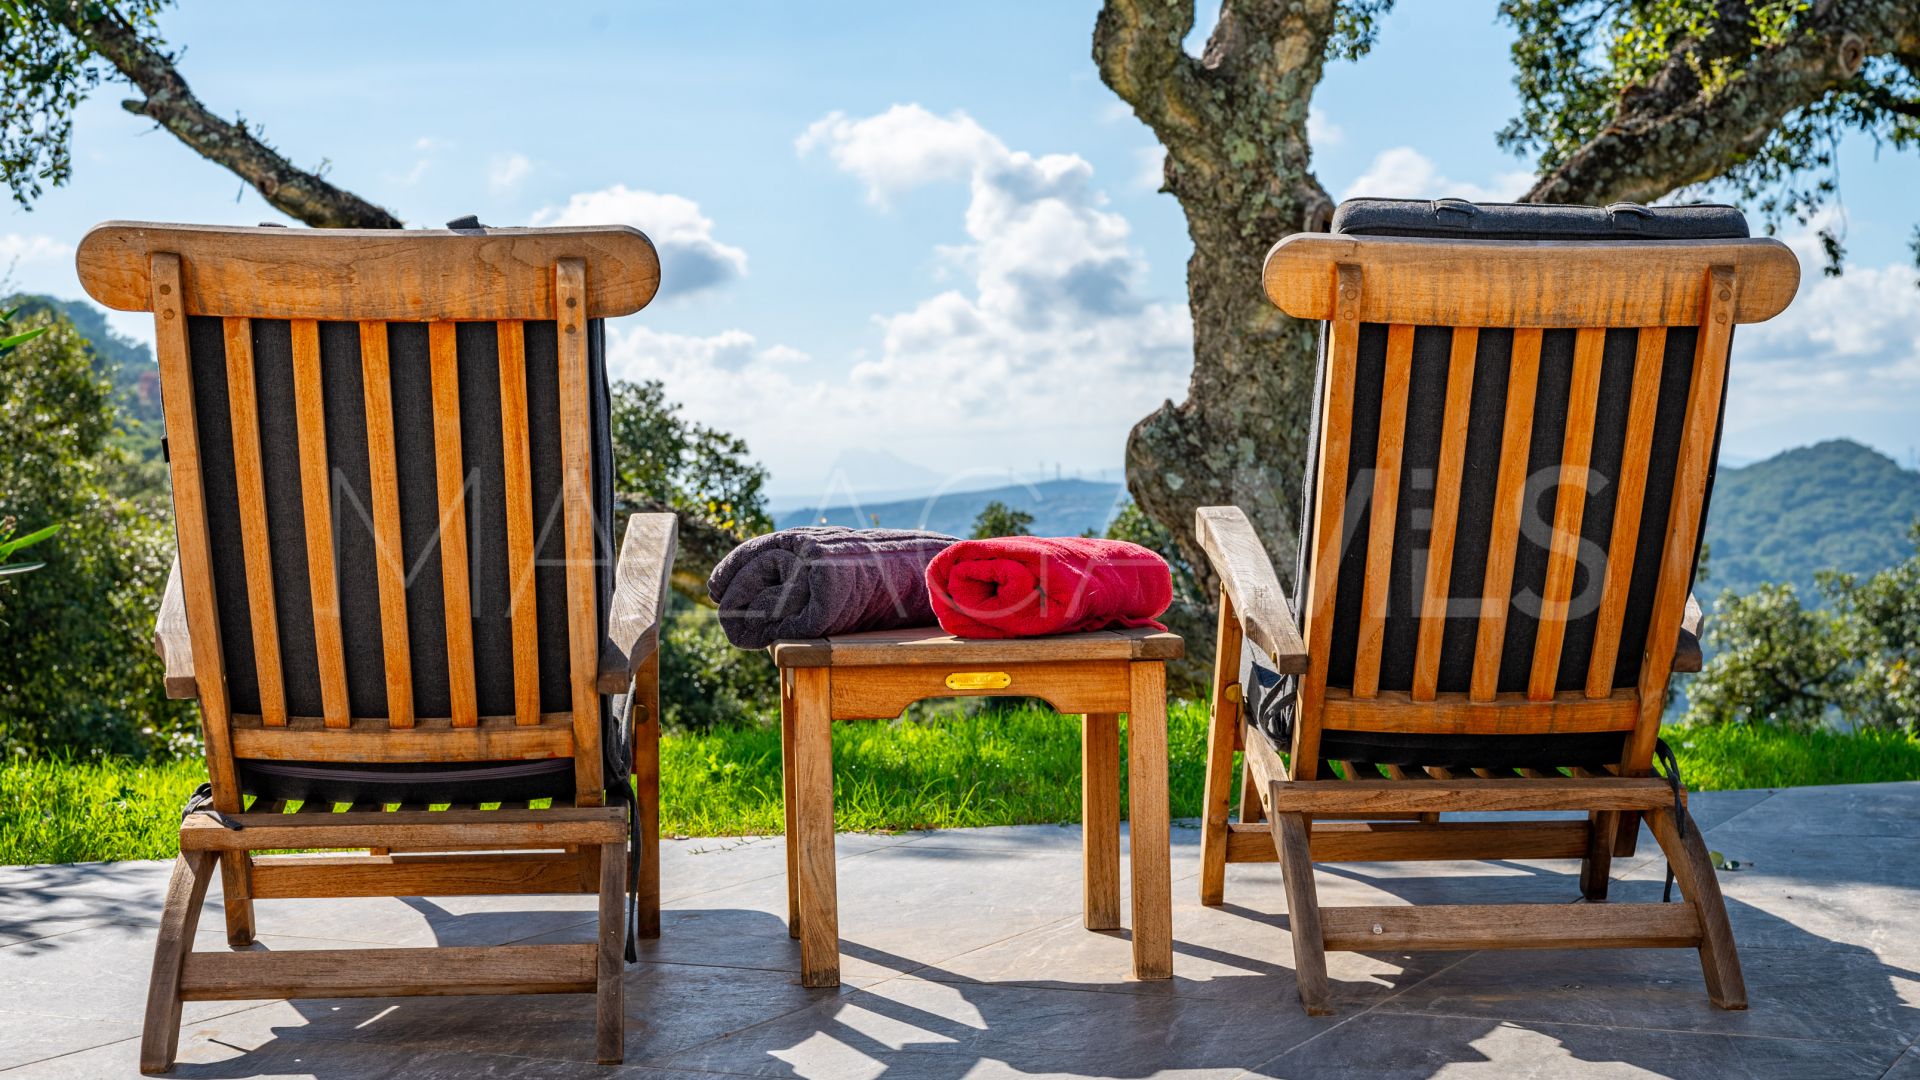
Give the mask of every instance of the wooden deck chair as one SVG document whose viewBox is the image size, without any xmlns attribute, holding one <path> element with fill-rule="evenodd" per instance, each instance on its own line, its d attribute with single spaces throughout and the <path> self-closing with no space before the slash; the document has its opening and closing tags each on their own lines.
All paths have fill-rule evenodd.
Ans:
<svg viewBox="0 0 1920 1080">
<path fill-rule="evenodd" d="M 1220 904 L 1227 861 L 1281 861 L 1302 1003 L 1314 1014 L 1331 1009 L 1323 950 L 1697 947 L 1713 1004 L 1744 1009 L 1745 989 L 1719 888 L 1677 775 L 1654 776 L 1657 735 L 1672 670 L 1700 665 L 1685 623 L 1717 445 L 1733 326 L 1777 315 L 1796 293 L 1798 262 L 1778 241 L 1747 238 L 1746 222 L 1730 207 L 1532 207 L 1366 200 L 1341 206 L 1332 233 L 1289 236 L 1269 253 L 1265 290 L 1287 315 L 1324 323 L 1299 566 L 1302 602 L 1289 601 L 1245 516 L 1235 507 L 1200 508 L 1197 533 L 1223 586 L 1206 779 L 1201 902 Z M 1605 899 L 1610 857 L 1630 846 L 1643 814 L 1681 885 L 1685 904 L 1319 907 L 1314 862 L 1580 857 L 1584 898 Z M 1445 812 L 1587 811 L 1586 820 L 1449 821 Z M 1227 822 L 1235 747 L 1244 746 L 1247 781 L 1240 824 Z"/>
<path fill-rule="evenodd" d="M 158 937 L 140 1060 L 146 1073 L 173 1067 L 183 1000 L 462 994 L 596 993 L 598 1059 L 622 1059 L 622 890 L 633 889 L 637 933 L 657 934 L 658 618 L 675 539 L 672 515 L 634 515 L 617 566 L 611 556 L 612 474 L 602 320 L 640 309 L 658 288 L 658 261 L 647 237 L 625 227 L 384 232 L 113 223 L 92 229 L 76 256 L 83 286 L 106 307 L 154 313 L 179 551 L 156 628 L 171 695 L 199 698 L 210 784 L 188 808 Z M 255 898 L 597 893 L 598 944 L 364 950 L 193 952 L 197 918 L 216 862 L 222 875 L 228 941 L 237 948 L 253 942 Z M 355 854 L 255 855 L 267 849 L 370 849 Z M 630 814 L 629 772 L 638 777 L 638 808 Z"/>
</svg>

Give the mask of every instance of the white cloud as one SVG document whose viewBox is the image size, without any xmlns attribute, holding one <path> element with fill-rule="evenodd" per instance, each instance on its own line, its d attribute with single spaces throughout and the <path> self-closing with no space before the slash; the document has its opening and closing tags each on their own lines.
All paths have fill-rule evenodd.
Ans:
<svg viewBox="0 0 1920 1080">
<path fill-rule="evenodd" d="M 1404 146 L 1388 149 L 1377 154 L 1370 165 L 1340 196 L 1341 200 L 1357 197 L 1393 198 L 1461 198 L 1473 201 L 1509 201 L 1523 194 L 1535 179 L 1530 172 L 1519 170 L 1499 174 L 1486 185 L 1445 177 L 1433 161 L 1413 148 Z"/>
<path fill-rule="evenodd" d="M 1158 303 L 1141 294 L 1145 266 L 1123 217 L 1107 209 L 1088 162 L 1074 155 L 1016 152 L 961 113 L 942 117 L 908 104 L 865 119 L 834 114 L 811 126 L 796 145 L 800 154 L 819 152 L 865 186 L 869 198 L 880 203 L 919 184 L 965 179 L 964 242 L 937 248 L 934 254 L 952 279 L 951 286 L 902 310 L 875 315 L 879 348 L 824 370 L 785 345 L 764 345 L 742 330 L 697 337 L 615 328 L 609 361 L 616 376 L 661 378 L 691 416 L 738 434 L 785 479 L 825 474 L 838 451 L 854 445 L 885 445 L 903 457 L 948 463 L 953 471 L 1063 460 L 1080 466 L 1117 463 L 1130 425 L 1183 387 L 1191 359 L 1191 323 L 1184 303 Z"/>
<path fill-rule="evenodd" d="M 72 246 L 45 235 L 31 235 L 8 233 L 0 235 L 0 272 L 15 264 L 28 264 L 40 262 L 53 262 L 71 258 L 74 251 Z"/>
<path fill-rule="evenodd" d="M 517 152 L 504 155 L 495 156 L 490 163 L 488 177 L 490 188 L 496 192 L 503 192 L 515 189 L 531 172 L 533 166 L 527 157 Z"/>
<path fill-rule="evenodd" d="M 1135 151 L 1139 167 L 1135 180 L 1136 185 L 1145 189 L 1157 191 L 1165 182 L 1165 172 L 1166 150 L 1164 146 L 1157 145 Z"/>
<path fill-rule="evenodd" d="M 1317 106 L 1309 106 L 1306 127 L 1310 145 L 1314 147 L 1324 147 L 1338 144 L 1344 140 L 1345 133 L 1343 128 L 1331 120 L 1324 111 Z"/>
<path fill-rule="evenodd" d="M 653 242 L 662 261 L 662 295 L 684 295 L 714 287 L 746 274 L 748 259 L 744 249 L 719 242 L 713 235 L 713 221 L 702 213 L 697 203 L 682 196 L 631 189 L 618 184 L 602 190 L 573 195 L 564 207 L 547 207 L 532 214 L 531 223 L 536 226 L 608 224 L 627 224 L 643 230 Z"/>
<path fill-rule="evenodd" d="M 978 164 L 1009 153 L 1003 143 L 961 110 L 940 118 L 917 104 L 897 105 L 880 114 L 854 121 L 838 110 L 811 124 L 796 140 L 796 151 L 803 156 L 822 147 L 835 165 L 866 183 L 870 202 L 884 206 L 890 195 L 934 181 L 963 179 L 972 174 Z"/>
</svg>

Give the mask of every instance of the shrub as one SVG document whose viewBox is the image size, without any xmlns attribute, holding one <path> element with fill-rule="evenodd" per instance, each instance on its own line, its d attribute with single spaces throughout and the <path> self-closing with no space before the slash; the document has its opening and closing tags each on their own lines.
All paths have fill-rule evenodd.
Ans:
<svg viewBox="0 0 1920 1080">
<path fill-rule="evenodd" d="M 33 547 L 34 559 L 46 564 L 35 572 L 9 577 L 0 588 L 0 746 L 12 753 L 53 751 L 78 755 L 163 753 L 192 743 L 195 720 L 189 706 L 164 699 L 161 665 L 152 648 L 152 623 L 173 550 L 164 494 L 128 495 L 125 473 L 132 466 L 118 444 L 111 385 L 98 373 L 86 342 L 64 318 L 43 313 L 33 316 L 47 331 L 18 345 L 6 358 L 7 376 L 0 385 L 0 517 L 12 518 L 32 528 L 60 522 L 60 531 Z"/>
</svg>

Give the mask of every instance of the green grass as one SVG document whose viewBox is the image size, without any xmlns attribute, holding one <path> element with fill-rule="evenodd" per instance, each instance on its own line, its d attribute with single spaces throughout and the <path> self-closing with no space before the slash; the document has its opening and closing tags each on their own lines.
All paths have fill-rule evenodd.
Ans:
<svg viewBox="0 0 1920 1080">
<path fill-rule="evenodd" d="M 950 710 L 927 722 L 839 724 L 833 728 L 837 824 L 841 830 L 888 830 L 1075 821 L 1079 815 L 1079 720 L 1038 708 L 1010 708 L 966 714 Z M 178 809 L 188 792 L 205 778 L 202 763 L 63 762 L 19 759 L 0 765 L 0 864 L 171 857 L 174 850 Z M 1815 785 L 1920 779 L 1920 740 L 1894 732 L 1798 732 L 1746 727 L 1675 727 L 1666 732 L 1692 790 Z M 774 834 L 783 828 L 778 730 L 758 727 L 669 736 L 663 743 L 663 832 L 670 836 Z M 1176 818 L 1200 813 L 1206 710 L 1196 702 L 1174 702 L 1169 717 L 1171 804 Z"/>
<path fill-rule="evenodd" d="M 1801 731 L 1734 725 L 1693 725 L 1668 728 L 1662 735 L 1678 756 L 1686 785 L 1696 791 L 1831 785 L 1920 779 L 1920 740 L 1904 733 L 1875 728 L 1849 732 L 1825 730 Z"/>
</svg>

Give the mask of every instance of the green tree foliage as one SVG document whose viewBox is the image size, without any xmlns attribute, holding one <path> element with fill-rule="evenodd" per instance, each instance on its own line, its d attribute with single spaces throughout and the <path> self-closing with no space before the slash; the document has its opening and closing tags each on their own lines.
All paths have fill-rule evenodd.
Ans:
<svg viewBox="0 0 1920 1080">
<path fill-rule="evenodd" d="M 1025 511 L 1012 508 L 1003 502 L 996 500 L 988 503 L 976 517 L 970 535 L 972 539 L 986 539 L 1000 537 L 1032 535 L 1030 527 L 1034 521 L 1034 515 Z"/>
<path fill-rule="evenodd" d="M 714 727 L 771 722 L 779 713 L 779 676 L 765 650 L 738 650 L 725 639 L 714 610 L 675 593 L 672 597 L 661 652 L 661 686 L 663 718 L 668 728 L 702 730 Z"/>
<path fill-rule="evenodd" d="M 1108 526 L 1106 538 L 1136 543 L 1155 552 L 1169 563 L 1173 588 L 1173 602 L 1160 620 L 1188 643 L 1187 655 L 1167 665 L 1170 691 L 1181 696 L 1203 697 L 1209 692 L 1211 640 L 1217 628 L 1212 623 L 1213 613 L 1194 571 L 1173 535 L 1142 511 L 1136 503 L 1128 501 Z"/>
<path fill-rule="evenodd" d="M 1837 616 L 1839 649 L 1849 660 L 1849 675 L 1840 704 L 1843 714 L 1858 723 L 1904 728 L 1920 735 L 1920 524 L 1909 532 L 1915 554 L 1903 562 L 1862 580 L 1857 574 L 1825 574 L 1821 584 Z"/>
<path fill-rule="evenodd" d="M 1819 578 L 1826 609 L 1806 608 L 1791 585 L 1764 585 L 1748 594 L 1723 594 L 1707 624 L 1708 640 L 1717 650 L 1702 672 L 1688 683 L 1688 721 L 1765 723 L 1808 728 L 1833 720 L 1920 732 L 1920 525 L 1910 532 L 1914 553 L 1904 562 L 1863 579 L 1852 574 L 1826 573 Z"/>
<path fill-rule="evenodd" d="M 616 490 L 629 503 L 659 505 L 690 513 L 740 538 L 773 530 L 773 523 L 766 509 L 766 470 L 751 459 L 744 440 L 684 419 L 677 404 L 668 401 L 659 380 L 617 383 L 612 388 L 612 432 L 615 454 Z"/>
<path fill-rule="evenodd" d="M 721 725 L 763 722 L 778 715 L 778 681 L 770 660 L 763 651 L 736 650 L 724 637 L 713 609 L 704 604 L 704 581 L 714 562 L 739 540 L 774 528 L 765 505 L 766 470 L 750 459 L 745 441 L 685 419 L 657 381 L 615 383 L 611 400 L 617 490 L 625 507 L 671 507 L 681 521 L 674 593 L 666 620 L 661 657 L 662 718 L 670 729 L 701 729 Z"/>
<path fill-rule="evenodd" d="M 43 569 L 10 578 L 0 592 L 0 746 L 11 752 L 147 754 L 190 743 L 194 716 L 184 704 L 165 701 L 161 666 L 152 649 L 152 622 L 173 549 L 164 498 L 121 495 L 128 456 L 114 441 L 116 427 L 111 386 L 101 378 L 85 340 L 63 319 L 4 358 L 8 375 L 0 385 L 0 518 L 62 527 L 33 550 Z"/>
<path fill-rule="evenodd" d="M 1920 144 L 1920 14 L 1909 0 L 1503 0 L 1500 12 L 1519 30 L 1513 50 L 1521 111 L 1499 135 L 1507 148 L 1537 155 L 1543 178 L 1529 198 L 1539 201 L 1606 201 L 1601 195 L 1647 201 L 1686 185 L 1717 182 L 1760 211 L 1770 228 L 1786 220 L 1808 223 L 1838 194 L 1837 147 L 1845 133 L 1861 132 L 1896 152 Z M 1839 273 L 1843 237 L 1832 227 L 1821 229 L 1831 273 Z"/>
<path fill-rule="evenodd" d="M 20 206 L 27 207 L 48 188 L 64 184 L 71 175 L 70 147 L 73 111 L 111 70 L 88 43 L 68 32 L 53 7 L 35 0 L 0 0 L 0 32 L 6 47 L 0 58 L 0 179 Z M 113 4 L 128 23 L 143 32 L 152 32 L 160 3 Z"/>
</svg>

